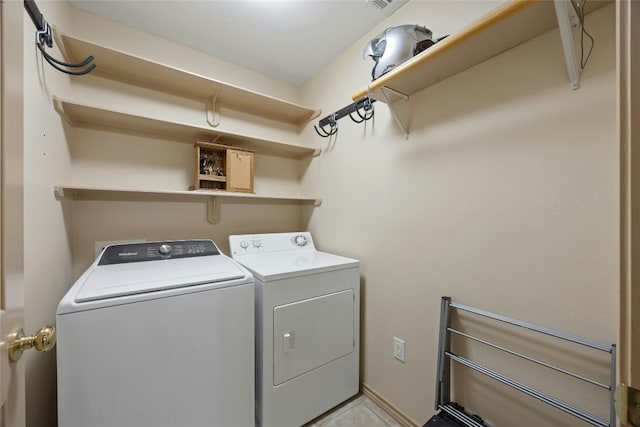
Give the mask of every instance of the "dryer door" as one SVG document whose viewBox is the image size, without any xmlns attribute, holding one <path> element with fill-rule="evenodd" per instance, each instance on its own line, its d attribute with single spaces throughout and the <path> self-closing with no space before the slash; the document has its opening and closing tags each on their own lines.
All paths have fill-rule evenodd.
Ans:
<svg viewBox="0 0 640 427">
<path fill-rule="evenodd" d="M 274 372 L 273 384 L 276 386 L 348 354 L 354 351 L 354 292 L 352 288 L 343 291 L 299 301 L 275 307 L 273 315 L 274 321 L 274 346 L 273 350 Z"/>
</svg>

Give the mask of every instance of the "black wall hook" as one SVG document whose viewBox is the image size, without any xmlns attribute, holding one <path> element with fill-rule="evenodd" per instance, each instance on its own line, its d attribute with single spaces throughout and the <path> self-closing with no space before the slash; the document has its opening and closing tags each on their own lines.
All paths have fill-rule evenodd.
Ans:
<svg viewBox="0 0 640 427">
<path fill-rule="evenodd" d="M 96 68 L 96 64 L 89 64 L 95 59 L 92 55 L 78 63 L 67 63 L 56 59 L 50 55 L 45 50 L 45 46 L 51 48 L 53 45 L 52 31 L 50 26 L 40 12 L 34 0 L 24 0 L 24 6 L 37 29 L 35 42 L 37 47 L 47 62 L 55 69 L 64 73 L 72 75 L 84 75 L 89 73 Z M 77 68 L 87 67 L 84 69 L 75 71 L 66 69 L 60 67 Z"/>
<path fill-rule="evenodd" d="M 328 137 L 337 133 L 338 128 L 337 124 L 337 120 L 348 115 L 354 122 L 359 123 L 372 119 L 374 115 L 374 109 L 373 104 L 376 100 L 374 99 L 366 97 L 343 108 L 320 120 L 319 123 L 319 129 L 314 124 L 314 128 L 320 137 Z M 359 117 L 359 119 L 353 116 L 352 113 L 356 113 Z M 326 126 L 330 126 L 330 130 L 328 132 L 325 128 Z"/>
<path fill-rule="evenodd" d="M 376 101 L 369 98 L 364 98 L 362 103 L 362 107 L 363 113 L 360 112 L 360 108 L 356 108 L 355 111 L 359 117 L 359 120 L 352 116 L 352 112 L 349 112 L 349 116 L 354 122 L 359 123 L 372 119 L 375 111 L 374 112 L 373 102 Z"/>
<path fill-rule="evenodd" d="M 336 118 L 336 113 L 334 113 L 319 122 L 320 129 L 314 125 L 314 130 L 315 128 L 316 133 L 322 137 L 329 137 L 336 134 L 338 130 Z M 323 128 L 328 125 L 330 126 L 330 130 L 328 131 Z"/>
</svg>

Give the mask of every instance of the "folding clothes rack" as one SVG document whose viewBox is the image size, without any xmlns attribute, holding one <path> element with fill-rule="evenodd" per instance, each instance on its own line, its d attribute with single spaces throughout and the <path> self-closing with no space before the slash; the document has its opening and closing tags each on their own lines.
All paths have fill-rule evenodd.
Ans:
<svg viewBox="0 0 640 427">
<path fill-rule="evenodd" d="M 484 427 L 481 417 L 469 415 L 460 405 L 450 401 L 451 381 L 451 360 L 483 374 L 497 381 L 582 420 L 589 424 L 600 427 L 612 427 L 616 425 L 616 416 L 614 404 L 614 395 L 616 380 L 616 346 L 602 344 L 554 330 L 453 302 L 450 297 L 442 297 L 441 309 L 435 409 L 443 411 L 463 426 L 474 427 Z M 451 315 L 454 310 L 463 311 L 500 322 L 527 329 L 534 332 L 587 347 L 589 351 L 610 353 L 610 384 L 603 384 L 597 381 L 555 366 L 452 328 L 451 323 Z M 595 416 L 587 411 L 568 404 L 536 389 L 452 352 L 451 339 L 452 335 L 456 335 L 462 340 L 470 340 L 500 351 L 523 360 L 527 363 L 536 364 L 597 387 L 603 388 L 609 391 L 610 399 L 610 416 L 608 421 Z"/>
</svg>

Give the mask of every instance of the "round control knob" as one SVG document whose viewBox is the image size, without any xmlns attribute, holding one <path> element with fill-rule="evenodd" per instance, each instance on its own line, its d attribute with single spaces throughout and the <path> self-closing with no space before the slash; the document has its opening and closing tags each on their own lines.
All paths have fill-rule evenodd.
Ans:
<svg viewBox="0 0 640 427">
<path fill-rule="evenodd" d="M 240 247 L 244 249 L 247 249 L 249 245 L 249 243 L 245 240 L 244 240 L 240 242 Z"/>
<path fill-rule="evenodd" d="M 159 249 L 159 253 L 162 255 L 168 255 L 171 251 L 172 247 L 170 245 L 166 244 L 162 244 Z"/>
<path fill-rule="evenodd" d="M 294 238 L 294 240 L 295 244 L 299 246 L 304 246 L 308 243 L 308 239 L 303 235 L 299 235 Z"/>
<path fill-rule="evenodd" d="M 252 242 L 254 247 L 256 248 L 260 248 L 262 245 L 262 244 L 261 240 L 253 240 Z"/>
</svg>

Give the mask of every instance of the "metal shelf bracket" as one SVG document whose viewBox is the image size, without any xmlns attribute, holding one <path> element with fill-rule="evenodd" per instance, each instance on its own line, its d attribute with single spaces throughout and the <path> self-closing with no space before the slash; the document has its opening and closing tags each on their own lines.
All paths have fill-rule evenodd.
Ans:
<svg viewBox="0 0 640 427">
<path fill-rule="evenodd" d="M 407 128 L 400 119 L 387 95 L 385 91 L 390 91 L 393 95 L 398 96 L 404 101 L 406 102 L 409 100 L 409 96 L 400 92 L 394 90 L 385 86 L 380 88 L 379 92 L 384 102 L 388 107 L 394 119 L 404 134 L 404 139 L 408 141 L 409 133 Z M 368 88 L 369 95 L 372 96 L 371 90 Z"/>
<path fill-rule="evenodd" d="M 220 211 L 219 202 L 216 197 L 210 197 L 207 201 L 207 220 L 209 223 L 214 225 L 220 223 Z"/>
<path fill-rule="evenodd" d="M 206 214 L 208 223 L 215 225 L 219 223 L 221 219 L 220 206 L 220 197 L 211 196 L 207 199 Z M 313 201 L 313 207 L 320 207 L 322 204 L 322 198 L 318 198 Z M 56 191 L 60 191 L 57 188 Z"/>
<path fill-rule="evenodd" d="M 207 121 L 211 127 L 217 127 L 220 123 L 220 114 L 218 108 L 219 106 L 217 102 L 218 93 L 211 95 L 207 102 L 206 107 Z"/>
<path fill-rule="evenodd" d="M 571 29 L 580 27 L 580 21 L 571 0 L 554 0 L 554 4 L 556 12 L 561 40 L 565 58 L 571 90 L 577 90 L 580 86 L 580 66 L 576 59 L 576 48 Z"/>
</svg>

